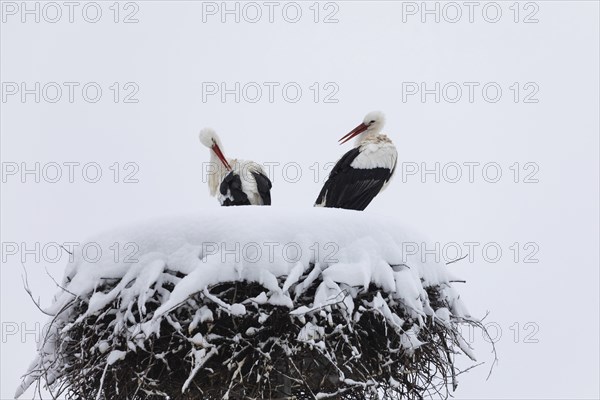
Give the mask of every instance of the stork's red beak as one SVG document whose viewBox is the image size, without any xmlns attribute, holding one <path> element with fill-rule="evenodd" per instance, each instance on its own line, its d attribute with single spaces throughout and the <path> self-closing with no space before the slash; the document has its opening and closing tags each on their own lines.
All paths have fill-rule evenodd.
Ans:
<svg viewBox="0 0 600 400">
<path fill-rule="evenodd" d="M 340 144 L 343 144 L 350 140 L 361 133 L 365 131 L 368 127 L 369 126 L 362 123 L 355 128 L 339 140 Z"/>
<path fill-rule="evenodd" d="M 231 171 L 232 169 L 228 162 L 223 153 L 217 144 L 214 144 L 212 148 L 212 149 L 220 160 L 226 168 L 227 170 Z"/>
</svg>

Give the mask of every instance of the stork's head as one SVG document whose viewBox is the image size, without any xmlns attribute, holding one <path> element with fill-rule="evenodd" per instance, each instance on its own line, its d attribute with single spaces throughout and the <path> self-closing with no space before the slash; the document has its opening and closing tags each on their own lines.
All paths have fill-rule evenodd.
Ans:
<svg viewBox="0 0 600 400">
<path fill-rule="evenodd" d="M 209 148 L 218 158 L 228 170 L 232 169 L 230 165 L 224 155 L 222 149 L 222 145 L 220 139 L 216 133 L 212 128 L 205 128 L 200 131 L 199 138 L 201 143 L 205 146 Z"/>
<path fill-rule="evenodd" d="M 362 136 L 379 133 L 382 129 L 385 123 L 385 117 L 383 113 L 378 111 L 374 111 L 367 114 L 363 120 L 363 122 L 339 140 L 341 145 L 355 137 L 359 135 L 364 134 Z"/>
</svg>

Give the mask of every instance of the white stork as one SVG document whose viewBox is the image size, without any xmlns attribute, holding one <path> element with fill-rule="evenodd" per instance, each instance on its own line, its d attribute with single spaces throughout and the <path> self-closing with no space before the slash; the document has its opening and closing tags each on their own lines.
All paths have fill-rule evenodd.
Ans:
<svg viewBox="0 0 600 400">
<path fill-rule="evenodd" d="M 316 201 L 315 206 L 359 210 L 364 210 L 379 192 L 385 189 L 394 173 L 397 160 L 397 151 L 391 140 L 380 132 L 385 122 L 384 114 L 380 112 L 372 112 L 367 114 L 362 123 L 339 140 L 342 144 L 357 136 L 356 147 L 343 155 L 333 168 Z"/>
<path fill-rule="evenodd" d="M 214 130 L 210 128 L 201 129 L 199 137 L 202 144 L 210 149 L 211 163 L 214 167 L 208 174 L 208 183 L 211 196 L 215 196 L 219 191 L 218 200 L 222 206 L 259 205 L 271 205 L 271 198 L 270 191 L 272 184 L 261 165 L 252 161 L 229 159 L 224 156 L 223 149 L 220 139 Z"/>
</svg>

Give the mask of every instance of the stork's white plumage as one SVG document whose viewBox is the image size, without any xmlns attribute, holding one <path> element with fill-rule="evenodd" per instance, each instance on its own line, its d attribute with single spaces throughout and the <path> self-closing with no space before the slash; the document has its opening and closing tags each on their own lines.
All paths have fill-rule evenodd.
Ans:
<svg viewBox="0 0 600 400">
<path fill-rule="evenodd" d="M 212 168 L 208 169 L 208 184 L 211 196 L 217 196 L 221 206 L 256 205 L 271 205 L 271 198 L 270 191 L 272 184 L 261 165 L 253 161 L 230 159 L 224 156 L 223 147 L 220 139 L 214 130 L 210 128 L 201 129 L 199 137 L 202 144 L 210 149 L 210 160 Z"/>
<path fill-rule="evenodd" d="M 372 112 L 367 114 L 362 123 L 346 135 L 340 139 L 342 145 L 356 136 L 356 147 L 345 154 L 336 164 L 317 198 L 315 206 L 363 210 L 368 206 L 375 196 L 387 187 L 394 173 L 397 161 L 397 151 L 391 140 L 386 136 L 380 133 L 385 123 L 384 113 L 379 112 Z"/>
</svg>

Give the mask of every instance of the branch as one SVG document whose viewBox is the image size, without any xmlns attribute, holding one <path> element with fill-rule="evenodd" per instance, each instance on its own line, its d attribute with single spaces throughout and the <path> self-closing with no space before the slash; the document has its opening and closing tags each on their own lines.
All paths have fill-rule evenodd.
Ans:
<svg viewBox="0 0 600 400">
<path fill-rule="evenodd" d="M 453 260 L 450 261 L 445 264 L 448 265 L 455 263 L 464 259 L 469 256 L 468 252 L 466 255 L 460 258 Z"/>
</svg>

